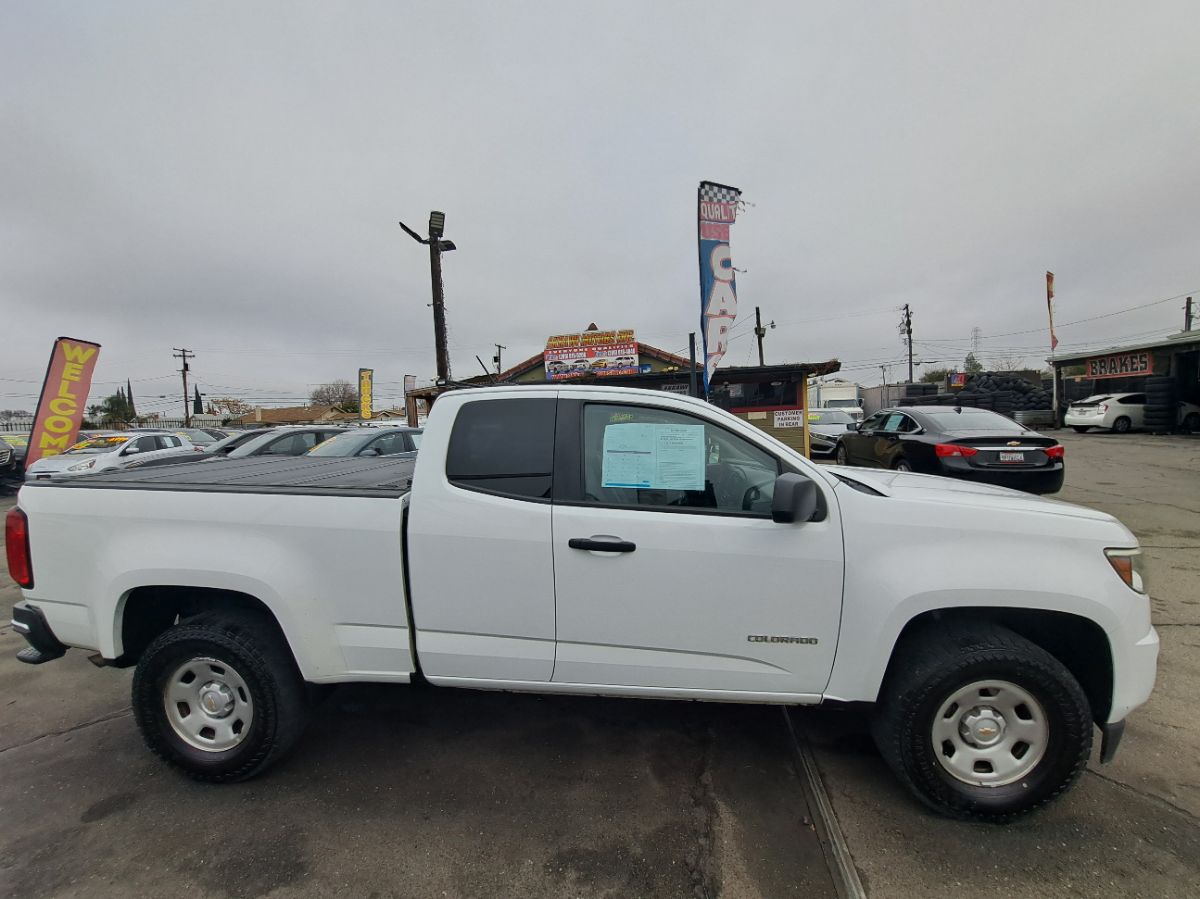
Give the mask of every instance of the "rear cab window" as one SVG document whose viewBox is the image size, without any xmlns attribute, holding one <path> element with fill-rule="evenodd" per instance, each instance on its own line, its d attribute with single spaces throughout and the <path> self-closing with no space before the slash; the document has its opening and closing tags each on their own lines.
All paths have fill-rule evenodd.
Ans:
<svg viewBox="0 0 1200 899">
<path fill-rule="evenodd" d="M 458 410 L 450 437 L 445 470 L 448 481 L 459 488 L 525 500 L 549 501 L 552 495 L 554 442 L 557 401 L 552 398 L 513 398 L 467 402 Z"/>
</svg>

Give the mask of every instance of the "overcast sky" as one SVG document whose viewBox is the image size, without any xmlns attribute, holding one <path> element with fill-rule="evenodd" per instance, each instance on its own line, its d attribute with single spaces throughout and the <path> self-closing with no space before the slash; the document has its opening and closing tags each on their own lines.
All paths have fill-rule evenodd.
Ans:
<svg viewBox="0 0 1200 899">
<path fill-rule="evenodd" d="M 443 209 L 456 251 L 444 259 L 453 374 L 472 376 L 502 342 L 506 365 L 540 351 L 548 334 L 632 326 L 640 340 L 678 352 L 699 322 L 695 188 L 703 178 L 740 186 L 749 205 L 732 231 L 741 310 L 727 364 L 752 362 L 754 306 L 778 326 L 766 336 L 767 362 L 841 358 L 850 377 L 878 384 L 882 362 L 902 376 L 898 306 L 912 304 L 917 355 L 929 364 L 960 363 L 979 327 L 984 361 L 1046 355 L 1044 270 L 1056 271 L 1059 337 L 1068 349 L 1179 329 L 1181 298 L 1078 324 L 1072 322 L 1200 290 L 1200 14 L 1195 2 L 1102 3 L 476 3 L 7 2 L 3 6 L 0 48 L 0 408 L 33 408 L 53 338 L 67 334 L 103 344 L 92 402 L 131 378 L 140 410 L 180 408 L 174 346 L 192 348 L 201 391 L 272 405 L 299 403 L 314 385 L 375 367 L 378 409 L 398 398 L 403 375 L 434 375 L 427 255 L 395 223 L 423 226 L 431 208 Z"/>
</svg>

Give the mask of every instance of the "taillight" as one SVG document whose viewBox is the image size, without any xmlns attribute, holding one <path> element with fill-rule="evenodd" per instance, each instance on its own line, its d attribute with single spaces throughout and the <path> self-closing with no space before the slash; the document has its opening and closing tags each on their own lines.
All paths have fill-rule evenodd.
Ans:
<svg viewBox="0 0 1200 899">
<path fill-rule="evenodd" d="M 1102 413 L 1107 413 L 1108 409 L 1109 408 L 1107 404 L 1101 404 L 1100 403 L 1099 408 Z"/>
<path fill-rule="evenodd" d="M 1065 447 L 1061 445 L 1056 445 L 1045 448 L 1044 452 L 1047 457 L 1051 459 L 1063 459 L 1065 452 Z"/>
<path fill-rule="evenodd" d="M 11 577 L 20 587 L 28 589 L 33 587 L 33 579 L 31 562 L 27 515 L 19 508 L 13 508 L 6 514 L 5 539 L 8 570 Z"/>
<path fill-rule="evenodd" d="M 978 450 L 974 447 L 951 444 L 937 444 L 935 447 L 936 456 L 940 458 L 951 457 L 969 457 L 977 454 Z"/>
</svg>

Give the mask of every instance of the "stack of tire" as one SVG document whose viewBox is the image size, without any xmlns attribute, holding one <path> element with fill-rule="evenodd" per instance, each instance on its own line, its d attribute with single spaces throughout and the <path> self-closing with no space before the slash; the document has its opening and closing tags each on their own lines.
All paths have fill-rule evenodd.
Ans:
<svg viewBox="0 0 1200 899">
<path fill-rule="evenodd" d="M 964 390 L 992 396 L 992 408 L 999 413 L 1011 416 L 1013 412 L 1027 410 L 1049 410 L 1052 406 L 1052 391 L 1044 384 L 1035 384 L 1023 377 L 994 372 L 982 372 L 968 377 Z"/>
<path fill-rule="evenodd" d="M 1176 423 L 1177 400 L 1175 379 L 1171 377 L 1151 376 L 1146 379 L 1146 403 L 1144 411 L 1144 428 L 1151 433 L 1168 433 L 1174 430 Z"/>
</svg>

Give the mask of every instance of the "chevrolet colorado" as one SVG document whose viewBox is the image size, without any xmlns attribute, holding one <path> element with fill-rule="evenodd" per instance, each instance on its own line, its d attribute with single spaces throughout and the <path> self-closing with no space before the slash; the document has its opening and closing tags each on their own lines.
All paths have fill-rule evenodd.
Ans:
<svg viewBox="0 0 1200 899">
<path fill-rule="evenodd" d="M 29 641 L 23 660 L 42 663 L 78 646 L 101 665 L 136 666 L 132 689 L 135 719 L 151 751 L 195 778 L 215 782 L 243 780 L 267 768 L 304 730 L 312 683 L 426 681 L 436 686 L 803 705 L 843 701 L 873 704 L 875 738 L 886 761 L 920 799 L 946 815 L 1005 821 L 1053 799 L 1080 776 L 1099 727 L 1104 761 L 1113 757 L 1127 714 L 1146 700 L 1153 686 L 1158 648 L 1137 541 L 1108 514 L 999 488 L 923 475 L 818 466 L 738 417 L 686 396 L 616 387 L 555 385 L 452 391 L 434 405 L 417 461 L 297 458 L 154 467 L 25 484 L 5 528 L 10 573 L 24 590 L 13 624 Z"/>
</svg>

